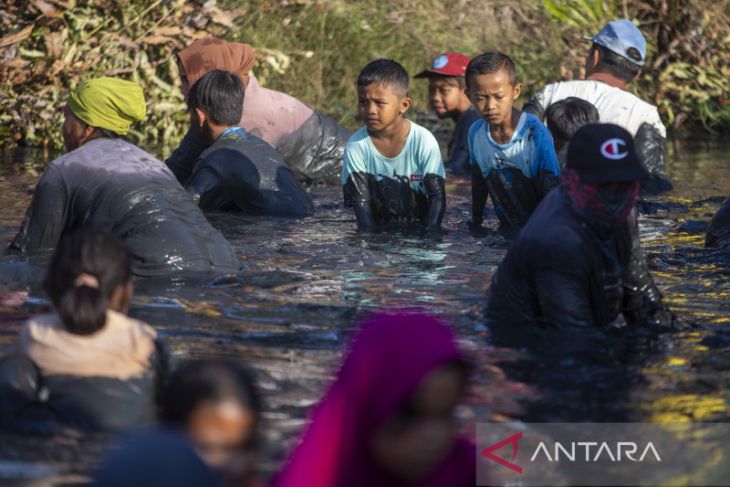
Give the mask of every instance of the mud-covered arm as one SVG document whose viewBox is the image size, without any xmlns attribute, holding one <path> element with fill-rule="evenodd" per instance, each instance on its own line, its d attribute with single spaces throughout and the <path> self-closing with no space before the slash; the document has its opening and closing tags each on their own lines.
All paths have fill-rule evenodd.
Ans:
<svg viewBox="0 0 730 487">
<path fill-rule="evenodd" d="M 640 325 L 649 322 L 661 322 L 666 320 L 662 313 L 665 309 L 662 300 L 662 296 L 649 272 L 644 254 L 641 248 L 637 215 L 635 209 L 628 218 L 627 225 L 631 241 L 631 250 L 629 263 L 624 276 L 624 288 L 623 315 L 628 325 Z"/>
<path fill-rule="evenodd" d="M 641 184 L 643 193 L 655 194 L 670 191 L 673 187 L 672 182 L 666 177 L 664 156 L 666 140 L 657 127 L 648 123 L 643 123 L 639 128 L 635 136 L 635 145 L 639 159 L 650 175 L 649 179 Z"/>
<path fill-rule="evenodd" d="M 208 211 L 215 211 L 219 209 L 219 203 L 223 194 L 227 190 L 224 179 L 221 176 L 215 169 L 214 165 L 210 164 L 203 160 L 199 160 L 199 165 L 187 181 L 184 188 L 191 193 L 196 204 L 202 209 Z"/>
<path fill-rule="evenodd" d="M 373 229 L 375 224 L 370 203 L 370 194 L 368 184 L 368 178 L 367 174 L 359 172 L 349 173 L 347 184 L 345 186 L 345 191 L 349 196 L 351 204 L 354 210 L 358 226 L 358 230 L 363 231 L 368 231 Z"/>
<path fill-rule="evenodd" d="M 472 214 L 471 225 L 478 226 L 482 224 L 484 216 L 484 210 L 488 195 L 487 185 L 479 167 L 472 165 L 471 168 L 472 195 Z"/>
<path fill-rule="evenodd" d="M 68 216 L 68 197 L 67 190 L 59 170 L 54 166 L 50 166 L 41 178 L 35 189 L 32 200 L 18 233 L 7 249 L 7 254 L 24 254 L 47 250 L 53 250 L 59 242 L 65 228 Z"/>
<path fill-rule="evenodd" d="M 545 126 L 538 122 L 533 129 L 533 145 L 532 175 L 532 182 L 540 199 L 544 198 L 551 190 L 559 184 L 559 165 L 554 148 L 554 143 L 551 135 Z"/>
<path fill-rule="evenodd" d="M 445 185 L 444 178 L 433 174 L 427 174 L 424 178 L 424 184 L 428 199 L 428 210 L 426 218 L 426 227 L 430 229 L 435 228 L 439 228 L 446 208 Z"/>
<path fill-rule="evenodd" d="M 538 271 L 535 277 L 537 297 L 540 309 L 540 320 L 558 327 L 570 326 L 575 327 L 589 327 L 594 325 L 590 295 L 590 289 L 588 283 L 576 274 L 552 267 L 548 267 Z"/>
<path fill-rule="evenodd" d="M 169 156 L 165 163 L 182 185 L 186 183 L 192 172 L 196 162 L 201 153 L 206 149 L 206 145 L 194 135 L 192 131 L 188 130 L 181 142 L 179 147 Z"/>
</svg>

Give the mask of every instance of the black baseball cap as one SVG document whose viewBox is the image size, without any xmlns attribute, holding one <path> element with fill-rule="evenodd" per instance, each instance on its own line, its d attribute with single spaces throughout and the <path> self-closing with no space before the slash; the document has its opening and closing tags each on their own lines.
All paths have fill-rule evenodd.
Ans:
<svg viewBox="0 0 730 487">
<path fill-rule="evenodd" d="M 629 132 L 615 124 L 587 124 L 582 127 L 574 134 L 569 143 L 567 154 L 567 163 L 566 168 L 578 171 L 584 180 L 598 183 L 644 181 L 650 176 L 637 156 L 633 138 Z"/>
</svg>

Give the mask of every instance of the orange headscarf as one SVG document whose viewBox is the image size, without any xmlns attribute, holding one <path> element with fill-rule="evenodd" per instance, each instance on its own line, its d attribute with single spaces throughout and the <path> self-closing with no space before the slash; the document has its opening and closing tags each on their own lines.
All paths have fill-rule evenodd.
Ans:
<svg viewBox="0 0 730 487">
<path fill-rule="evenodd" d="M 228 42 L 212 37 L 197 40 L 178 53 L 179 62 L 187 77 L 190 87 L 207 72 L 217 69 L 238 73 L 246 87 L 248 83 L 249 74 L 255 60 L 254 51 L 250 45 L 242 43 Z"/>
</svg>

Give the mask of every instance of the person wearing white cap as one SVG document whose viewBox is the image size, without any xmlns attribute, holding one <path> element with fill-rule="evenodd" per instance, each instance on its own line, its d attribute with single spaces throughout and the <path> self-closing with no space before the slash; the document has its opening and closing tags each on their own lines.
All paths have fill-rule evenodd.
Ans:
<svg viewBox="0 0 730 487">
<path fill-rule="evenodd" d="M 586 60 L 586 79 L 559 82 L 547 85 L 526 103 L 522 110 L 543 118 L 546 110 L 551 104 L 569 97 L 576 97 L 592 103 L 598 110 L 601 123 L 613 123 L 626 129 L 635 138 L 638 157 L 651 176 L 642 185 L 643 193 L 661 193 L 672 189 L 672 184 L 665 175 L 664 152 L 666 141 L 666 129 L 660 118 L 656 107 L 646 102 L 627 90 L 628 86 L 638 77 L 646 60 L 646 40 L 638 28 L 627 19 L 611 21 L 596 36 L 586 38 L 592 41 Z"/>
</svg>

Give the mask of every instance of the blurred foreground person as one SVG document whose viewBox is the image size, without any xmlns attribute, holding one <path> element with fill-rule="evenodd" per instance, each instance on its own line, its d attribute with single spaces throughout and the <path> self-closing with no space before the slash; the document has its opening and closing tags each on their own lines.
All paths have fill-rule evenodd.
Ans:
<svg viewBox="0 0 730 487">
<path fill-rule="evenodd" d="M 5 358 L 0 366 L 0 412 L 5 426 L 16 430 L 53 432 L 55 424 L 94 430 L 118 430 L 153 422 L 155 418 L 154 400 L 158 386 L 164 378 L 167 360 L 156 331 L 147 324 L 129 318 L 126 313 L 133 294 L 130 256 L 118 239 L 104 232 L 83 229 L 63 239 L 51 261 L 45 283 L 45 288 L 54 308 L 52 313 L 31 318 L 20 331 L 17 352 Z"/>
<path fill-rule="evenodd" d="M 218 474 L 225 486 L 252 487 L 261 485 L 256 478 L 260 443 L 258 430 L 261 413 L 261 401 L 251 374 L 242 366 L 234 362 L 217 360 L 187 362 L 173 373 L 163 392 L 159 417 L 162 425 L 182 430 L 204 462 Z"/>
<path fill-rule="evenodd" d="M 187 438 L 181 432 L 160 428 L 133 434 L 118 448 L 109 452 L 92 484 L 94 487 L 224 487 L 217 476 L 198 456 Z"/>
<path fill-rule="evenodd" d="M 103 77 L 82 82 L 70 95 L 64 112 L 63 137 L 68 153 L 52 161 L 38 182 L 29 208 L 18 233 L 8 248 L 8 253 L 25 255 L 54 249 L 63 235 L 83 226 L 95 226 L 119 236 L 131 253 L 134 274 L 144 276 L 158 276 L 180 271 L 191 272 L 233 272 L 239 267 L 234 252 L 222 235 L 210 225 L 192 199 L 161 161 L 122 138 L 134 122 L 145 119 L 146 107 L 141 87 L 135 83 L 115 78 Z"/>
<path fill-rule="evenodd" d="M 612 124 L 588 124 L 579 129 L 570 141 L 567 156 L 567 165 L 559 186 L 551 191 L 539 205 L 507 253 L 492 281 L 487 310 L 488 320 L 502 323 L 541 323 L 552 326 L 583 327 L 610 325 L 622 313 L 628 325 L 641 325 L 671 318 L 664 308 L 661 297 L 647 268 L 640 244 L 635 207 L 639 192 L 639 183 L 649 176 L 636 155 L 632 136 L 625 130 Z"/>
<path fill-rule="evenodd" d="M 334 382 L 316 409 L 300 443 L 273 484 L 277 487 L 309 486 L 314 487 L 389 487 L 402 486 L 425 487 L 473 487 L 476 483 L 476 452 L 472 443 L 458 436 L 453 410 L 464 396 L 468 377 L 468 367 L 450 329 L 434 318 L 419 314 L 376 314 L 364 323 L 352 342 L 349 352 Z"/>
</svg>

